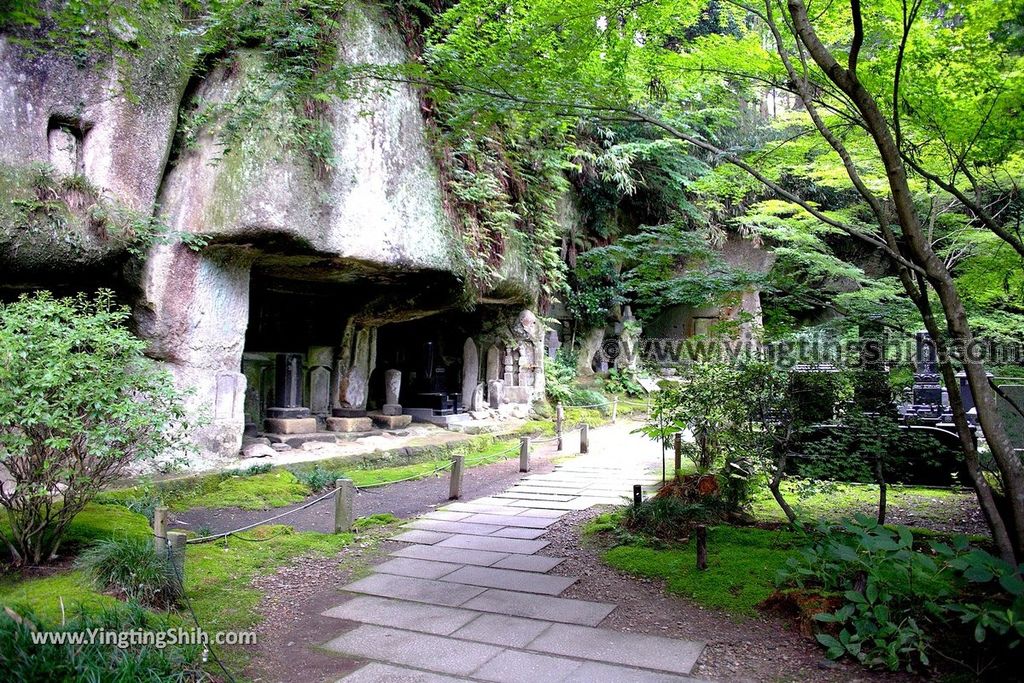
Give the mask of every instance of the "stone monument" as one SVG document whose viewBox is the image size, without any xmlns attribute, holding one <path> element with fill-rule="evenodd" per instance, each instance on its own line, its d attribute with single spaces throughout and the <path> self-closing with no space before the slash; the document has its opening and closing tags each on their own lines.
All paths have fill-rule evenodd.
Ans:
<svg viewBox="0 0 1024 683">
<path fill-rule="evenodd" d="M 411 424 L 412 416 L 403 414 L 403 409 L 399 402 L 402 378 L 400 369 L 388 369 L 385 373 L 385 402 L 380 413 L 370 413 L 369 417 L 378 426 L 385 429 L 397 429 L 407 427 Z"/>
<path fill-rule="evenodd" d="M 309 409 L 302 406 L 303 358 L 301 354 L 289 353 L 277 354 L 276 362 L 274 406 L 268 408 L 265 423 L 265 431 L 277 434 L 300 434 L 317 432 L 317 423 L 315 418 L 311 417 Z"/>
</svg>

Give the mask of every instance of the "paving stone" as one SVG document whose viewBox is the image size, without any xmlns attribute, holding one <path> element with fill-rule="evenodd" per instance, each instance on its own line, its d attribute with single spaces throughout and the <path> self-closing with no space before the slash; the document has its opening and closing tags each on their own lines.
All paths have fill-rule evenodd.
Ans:
<svg viewBox="0 0 1024 683">
<path fill-rule="evenodd" d="M 551 519 L 528 516 L 524 513 L 520 515 L 512 516 L 485 514 L 475 514 L 465 519 L 465 523 L 480 524 L 488 524 L 498 526 L 513 526 L 535 528 L 546 528 L 555 522 Z"/>
<path fill-rule="evenodd" d="M 512 512 L 504 512 L 499 514 L 522 514 L 537 518 L 557 519 L 565 515 L 566 511 L 552 510 L 548 509 L 509 507 L 504 509 Z"/>
<path fill-rule="evenodd" d="M 336 683 L 381 683 L 385 681 L 389 683 L 457 683 L 468 679 L 421 671 L 375 662 L 373 662 L 341 679 Z"/>
<path fill-rule="evenodd" d="M 681 683 L 685 682 L 700 683 L 697 679 L 626 667 L 605 664 L 594 662 L 585 662 L 567 677 L 561 683 Z"/>
<path fill-rule="evenodd" d="M 487 551 L 481 551 L 435 546 L 414 545 L 390 553 L 391 556 L 404 557 L 442 562 L 457 563 L 466 565 L 489 566 L 509 556 L 507 553 Z"/>
<path fill-rule="evenodd" d="M 453 534 L 447 533 L 441 533 L 433 531 L 419 530 L 409 530 L 395 536 L 390 539 L 391 540 L 409 543 L 425 544 L 431 545 L 450 537 Z"/>
<path fill-rule="evenodd" d="M 496 614 L 480 614 L 477 618 L 449 635 L 453 637 L 504 646 L 521 648 L 539 635 L 547 628 L 551 626 L 551 622 Z"/>
<path fill-rule="evenodd" d="M 418 578 L 437 579 L 462 567 L 464 565 L 430 561 L 408 558 L 394 558 L 373 567 L 375 572 Z"/>
<path fill-rule="evenodd" d="M 581 662 L 568 659 L 515 651 L 507 650 L 502 652 L 482 666 L 472 674 L 474 678 L 501 683 L 559 683 L 581 666 Z"/>
<path fill-rule="evenodd" d="M 502 527 L 493 532 L 490 536 L 509 538 L 514 538 L 530 540 L 538 538 L 544 534 L 548 530 L 539 528 L 513 527 Z"/>
<path fill-rule="evenodd" d="M 370 576 L 342 587 L 346 591 L 448 606 L 458 606 L 482 592 L 482 588 L 466 585 L 456 585 L 439 581 L 383 574 L 374 574 Z"/>
<path fill-rule="evenodd" d="M 489 589 L 462 604 L 464 608 L 482 611 L 575 624 L 595 626 L 603 620 L 616 606 L 612 604 L 560 598 L 493 589 Z"/>
<path fill-rule="evenodd" d="M 458 521 L 472 514 L 471 512 L 459 512 L 448 510 L 433 510 L 422 515 L 423 518 L 433 519 L 447 521 Z"/>
<path fill-rule="evenodd" d="M 480 550 L 505 553 L 531 554 L 549 545 L 549 541 L 512 539 L 487 536 L 463 535 L 459 534 L 445 540 L 433 547 L 461 548 L 471 550 Z"/>
<path fill-rule="evenodd" d="M 580 489 L 575 487 L 528 485 L 517 485 L 508 491 L 512 498 L 520 494 L 568 495 L 580 495 Z"/>
<path fill-rule="evenodd" d="M 416 529 L 428 530 L 453 534 L 462 534 L 488 536 L 503 526 L 495 524 L 469 523 L 460 521 L 454 522 L 426 519 L 415 519 L 406 526 Z"/>
<path fill-rule="evenodd" d="M 558 595 L 579 579 L 575 577 L 554 576 L 540 573 L 487 567 L 462 567 L 446 575 L 443 580 L 449 582 L 496 588 L 506 590 L 551 595 Z"/>
<path fill-rule="evenodd" d="M 440 636 L 410 632 L 371 625 L 363 625 L 330 641 L 323 646 L 327 649 L 345 654 L 449 674 L 464 676 L 474 671 L 501 652 L 501 648 L 491 645 L 447 638 Z"/>
<path fill-rule="evenodd" d="M 509 505 L 513 507 L 518 507 L 548 509 L 566 511 L 574 511 L 587 509 L 592 503 L 588 500 L 578 498 L 568 502 L 560 501 L 545 501 L 514 499 L 509 499 Z"/>
<path fill-rule="evenodd" d="M 579 495 L 579 491 L 568 495 L 564 494 L 548 494 L 521 492 L 514 490 L 503 494 L 495 494 L 499 498 L 514 498 L 524 500 L 549 500 L 566 502 L 570 500 L 577 495 Z"/>
<path fill-rule="evenodd" d="M 438 509 L 441 511 L 449 511 L 473 513 L 488 513 L 514 515 L 519 513 L 519 509 L 501 505 L 493 505 L 479 504 L 475 502 L 456 502 L 448 504 Z"/>
<path fill-rule="evenodd" d="M 497 568 L 544 573 L 548 571 L 562 562 L 565 558 L 535 555 L 510 555 L 506 558 L 497 562 L 491 566 Z"/>
<path fill-rule="evenodd" d="M 703 643 L 639 634 L 559 624 L 555 624 L 528 645 L 527 649 L 643 668 L 653 669 L 688 675 L 704 647 Z"/>
<path fill-rule="evenodd" d="M 370 596 L 358 596 L 342 604 L 323 612 L 324 616 L 371 624 L 412 630 L 439 635 L 449 635 L 479 617 L 477 612 L 448 607 Z"/>
</svg>

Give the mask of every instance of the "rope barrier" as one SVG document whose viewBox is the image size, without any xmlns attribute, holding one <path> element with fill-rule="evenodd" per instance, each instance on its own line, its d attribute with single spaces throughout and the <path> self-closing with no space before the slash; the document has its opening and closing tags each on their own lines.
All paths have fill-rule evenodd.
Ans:
<svg viewBox="0 0 1024 683">
<path fill-rule="evenodd" d="M 208 536 L 189 539 L 185 542 L 188 544 L 195 544 L 208 542 L 222 538 L 263 525 L 267 523 L 284 517 L 295 512 L 306 509 L 335 495 L 336 489 L 331 489 L 330 491 L 319 497 L 300 506 L 276 515 L 261 521 L 249 524 L 237 529 Z"/>
</svg>

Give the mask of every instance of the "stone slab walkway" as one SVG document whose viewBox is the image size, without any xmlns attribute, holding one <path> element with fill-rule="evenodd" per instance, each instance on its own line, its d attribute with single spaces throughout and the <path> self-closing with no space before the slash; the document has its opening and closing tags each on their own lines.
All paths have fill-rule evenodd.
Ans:
<svg viewBox="0 0 1024 683">
<path fill-rule="evenodd" d="M 700 643 L 599 628 L 603 620 L 616 608 L 615 604 L 557 597 L 578 579 L 547 574 L 563 559 L 539 554 L 548 544 L 543 535 L 566 512 L 628 501 L 634 484 L 654 485 L 649 458 L 616 447 L 612 438 L 606 447 L 564 462 L 549 474 L 526 475 L 507 491 L 489 497 L 451 503 L 411 521 L 394 540 L 410 544 L 391 553 L 391 558 L 374 568 L 374 573 L 341 588 L 353 597 L 323 613 L 339 620 L 339 634 L 322 644 L 326 650 L 368 661 L 365 666 L 342 679 L 345 683 L 487 681 L 499 683 L 569 683 L 694 681 L 689 675 L 704 646 Z"/>
</svg>

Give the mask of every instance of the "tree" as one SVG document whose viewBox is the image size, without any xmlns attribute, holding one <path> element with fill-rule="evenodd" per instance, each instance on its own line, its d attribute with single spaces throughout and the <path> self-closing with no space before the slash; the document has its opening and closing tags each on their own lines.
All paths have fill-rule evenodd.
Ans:
<svg viewBox="0 0 1024 683">
<path fill-rule="evenodd" d="M 427 52 L 429 69 L 415 69 L 413 78 L 433 87 L 436 97 L 458 98 L 477 124 L 514 111 L 571 131 L 564 121 L 642 121 L 667 137 L 686 142 L 710 161 L 727 163 L 748 174 L 753 187 L 764 189 L 830 230 L 854 239 L 884 258 L 940 350 L 940 366 L 964 455 L 981 506 L 1002 556 L 1011 562 L 1024 557 L 1024 467 L 1003 428 L 983 361 L 971 352 L 977 339 L 954 274 L 943 256 L 915 191 L 923 185 L 938 186 L 967 211 L 972 229 L 990 233 L 1024 257 L 1020 233 L 1010 201 L 1019 181 L 1024 148 L 1019 111 L 1024 101 L 1024 60 L 1020 37 L 1024 6 L 1017 0 L 989 0 L 983 3 L 879 0 L 864 8 L 859 0 L 808 9 L 803 0 L 743 2 L 666 0 L 640 3 L 611 1 L 509 3 L 497 0 L 463 0 L 439 19 Z M 860 199 L 859 211 L 828 211 L 777 174 L 771 152 L 795 140 L 808 145 L 808 154 L 827 159 L 845 175 L 848 191 Z M 749 118 L 742 115 L 763 93 L 792 96 L 801 110 L 782 136 L 766 131 L 762 145 L 751 145 Z M 994 459 L 999 487 L 993 487 L 984 475 L 955 375 L 958 364 L 965 369 L 982 431 Z M 687 41 L 687 29 L 715 13 L 720 30 Z"/>
<path fill-rule="evenodd" d="M 111 291 L 100 291 L 92 300 L 83 295 L 57 299 L 47 292 L 21 296 L 16 302 L 0 305 L 0 462 L 9 477 L 0 484 L 0 503 L 6 510 L 9 529 L 4 539 L 17 562 L 38 564 L 52 559 L 69 524 L 98 491 L 124 474 L 128 466 L 182 451 L 186 447 L 184 411 L 168 373 L 158 370 L 143 354 L 146 345 L 125 327 L 129 309 L 115 305 Z"/>
</svg>

